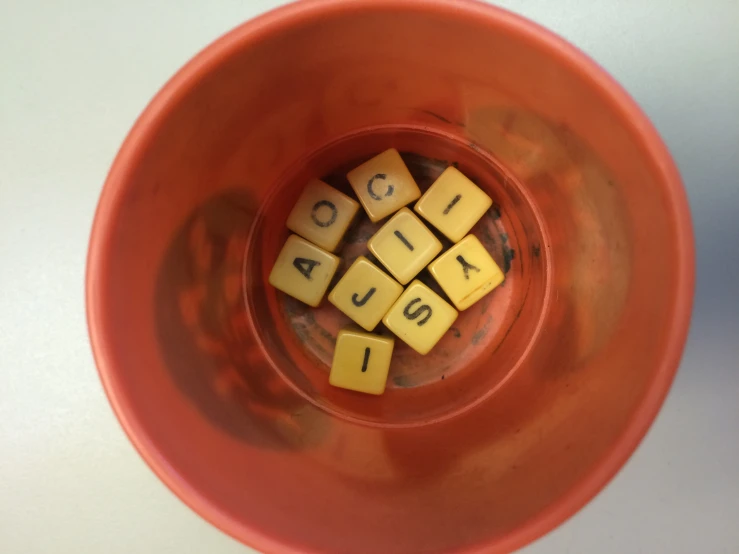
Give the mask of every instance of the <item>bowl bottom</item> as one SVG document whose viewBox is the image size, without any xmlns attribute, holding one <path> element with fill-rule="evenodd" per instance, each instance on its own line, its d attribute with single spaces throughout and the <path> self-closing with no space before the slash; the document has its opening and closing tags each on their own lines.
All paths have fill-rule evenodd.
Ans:
<svg viewBox="0 0 739 554">
<path fill-rule="evenodd" d="M 493 157 L 476 146 L 457 137 L 425 127 L 384 126 L 366 129 L 340 138 L 312 152 L 289 168 L 274 186 L 256 218 L 246 250 L 243 280 L 247 312 L 263 353 L 272 368 L 308 401 L 340 417 L 379 426 L 412 426 L 445 419 L 469 408 L 491 394 L 513 373 L 536 338 L 544 312 L 548 274 L 545 225 L 523 184 L 511 177 Z M 422 191 L 426 190 L 448 165 L 454 165 L 493 198 L 494 205 L 472 230 L 507 275 L 503 284 L 461 314 L 455 323 L 429 354 L 422 356 L 397 339 L 385 394 L 373 397 L 329 386 L 328 379 L 337 332 L 353 322 L 325 300 L 319 308 L 312 308 L 268 286 L 267 277 L 289 232 L 285 226 L 286 218 L 308 179 L 317 176 L 346 194 L 354 196 L 345 173 L 390 146 L 398 149 Z M 365 243 L 384 222 L 372 223 L 362 212 L 336 253 L 342 259 L 332 286 L 360 254 L 374 260 Z M 447 298 L 426 269 L 417 277 L 440 295 Z M 391 334 L 381 323 L 375 333 Z M 446 250 L 452 243 L 437 233 Z"/>
</svg>

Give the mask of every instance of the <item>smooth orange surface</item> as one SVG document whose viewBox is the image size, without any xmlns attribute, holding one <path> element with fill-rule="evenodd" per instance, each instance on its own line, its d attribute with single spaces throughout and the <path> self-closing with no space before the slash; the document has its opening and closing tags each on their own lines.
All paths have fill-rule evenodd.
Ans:
<svg viewBox="0 0 739 554">
<path fill-rule="evenodd" d="M 694 254 L 688 207 L 676 168 L 653 127 L 626 93 L 585 55 L 538 26 L 491 6 L 453 0 L 319 0 L 297 3 L 244 24 L 199 54 L 163 88 L 136 123 L 111 169 L 97 210 L 88 259 L 87 299 L 90 336 L 103 383 L 117 416 L 137 449 L 161 479 L 192 508 L 232 536 L 263 551 L 356 553 L 509 552 L 544 534 L 583 506 L 621 467 L 652 423 L 676 372 L 688 328 L 693 290 Z M 460 315 L 453 328 L 423 360 L 398 343 L 384 395 L 374 397 L 331 387 L 327 381 L 335 332 L 347 320 L 329 305 L 313 310 L 267 286 L 265 279 L 288 233 L 284 222 L 307 179 L 318 177 L 347 193 L 346 171 L 388 148 L 398 148 L 422 191 L 452 162 L 495 200 L 494 208 L 473 230 L 507 276 L 504 284 Z M 364 242 L 378 228 L 367 222 L 356 227 L 342 250 L 346 265 L 366 251 Z"/>
</svg>

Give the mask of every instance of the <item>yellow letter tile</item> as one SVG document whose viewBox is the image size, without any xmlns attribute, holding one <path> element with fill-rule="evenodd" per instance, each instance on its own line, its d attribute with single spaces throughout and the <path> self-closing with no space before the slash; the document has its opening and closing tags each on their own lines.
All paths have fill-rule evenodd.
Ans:
<svg viewBox="0 0 739 554">
<path fill-rule="evenodd" d="M 287 240 L 281 251 L 269 276 L 269 283 L 273 286 L 287 294 L 313 307 L 317 307 L 320 303 L 339 264 L 339 258 L 325 251 L 302 238 L 296 235 L 291 235 Z"/>
<path fill-rule="evenodd" d="M 406 284 L 422 270 L 442 249 L 442 244 L 424 224 L 408 208 L 403 208 L 378 230 L 368 242 L 368 248 L 401 284 Z"/>
<path fill-rule="evenodd" d="M 290 230 L 322 248 L 331 252 L 336 250 L 359 208 L 359 204 L 354 200 L 319 180 L 315 179 L 306 186 L 290 214 L 286 224 Z"/>
<path fill-rule="evenodd" d="M 367 331 L 372 331 L 384 316 L 403 291 L 403 287 L 364 257 L 359 256 L 333 289 L 328 298 L 330 302 Z"/>
<path fill-rule="evenodd" d="M 386 326 L 397 336 L 420 354 L 426 354 L 432 349 L 454 322 L 458 316 L 458 312 L 442 298 L 421 282 L 416 279 L 405 291 L 393 306 L 383 320 Z"/>
<path fill-rule="evenodd" d="M 348 173 L 347 177 L 356 194 L 372 222 L 376 222 L 393 213 L 421 196 L 420 190 L 396 149 L 388 149 Z"/>
<path fill-rule="evenodd" d="M 429 270 L 444 291 L 460 311 L 468 308 L 504 281 L 504 274 L 484 247 L 474 235 L 469 235 L 462 240 L 429 265 Z"/>
<path fill-rule="evenodd" d="M 415 211 L 452 241 L 457 242 L 464 237 L 491 206 L 492 199 L 457 169 L 450 166 L 443 172 L 415 205 Z"/>
<path fill-rule="evenodd" d="M 338 335 L 329 379 L 329 383 L 334 386 L 361 392 L 378 395 L 383 394 L 386 384 L 394 343 L 394 339 L 390 337 L 383 337 L 358 331 L 348 330 L 341 330 Z"/>
</svg>

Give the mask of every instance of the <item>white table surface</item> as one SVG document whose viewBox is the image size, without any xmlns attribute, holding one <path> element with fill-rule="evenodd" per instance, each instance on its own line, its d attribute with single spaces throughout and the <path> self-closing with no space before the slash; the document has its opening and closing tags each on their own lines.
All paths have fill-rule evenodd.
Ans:
<svg viewBox="0 0 739 554">
<path fill-rule="evenodd" d="M 97 554 L 243 554 L 250 551 L 202 521 L 163 486 L 133 450 L 109 408 L 94 368 L 84 318 L 83 281 L 87 241 L 96 202 L 109 165 L 131 124 L 160 86 L 198 50 L 237 24 L 283 2 L 276 0 L 25 0 L 0 0 L 0 554 Z M 698 276 L 693 323 L 684 359 L 672 391 L 654 427 L 626 467 L 594 501 L 560 528 L 523 551 L 527 553 L 702 554 L 739 553 L 739 158 L 739 3 L 734 0 L 508 0 L 499 3 L 550 27 L 589 53 L 627 87 L 653 120 L 676 158 L 688 189 L 696 231 Z"/>
</svg>

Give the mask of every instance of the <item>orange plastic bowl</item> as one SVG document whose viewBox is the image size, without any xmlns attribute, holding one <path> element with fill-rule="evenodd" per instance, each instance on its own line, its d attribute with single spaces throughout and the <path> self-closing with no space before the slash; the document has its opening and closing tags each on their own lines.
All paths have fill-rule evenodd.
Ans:
<svg viewBox="0 0 739 554">
<path fill-rule="evenodd" d="M 628 95 L 590 59 L 547 31 L 510 13 L 481 4 L 448 0 L 318 0 L 292 5 L 253 20 L 218 40 L 181 70 L 152 101 L 127 138 L 107 179 L 94 224 L 88 262 L 87 295 L 90 334 L 102 381 L 123 427 L 148 464 L 175 493 L 201 515 L 242 542 L 268 552 L 392 553 L 510 551 L 545 533 L 583 506 L 625 462 L 655 417 L 677 369 L 689 322 L 694 278 L 694 254 L 688 207 L 676 167 L 652 126 Z M 421 357 L 399 343 L 385 395 L 372 397 L 329 387 L 327 377 L 336 331 L 348 321 L 327 305 L 313 311 L 266 286 L 266 276 L 287 233 L 284 219 L 305 182 L 316 175 L 345 188 L 345 171 L 388 147 L 398 147 L 423 187 L 452 162 L 490 193 L 497 207 L 474 229 L 507 273 L 505 284 L 467 311 L 429 356 Z M 352 230 L 343 254 L 345 265 L 362 252 L 373 228 L 367 221 Z"/>
</svg>

